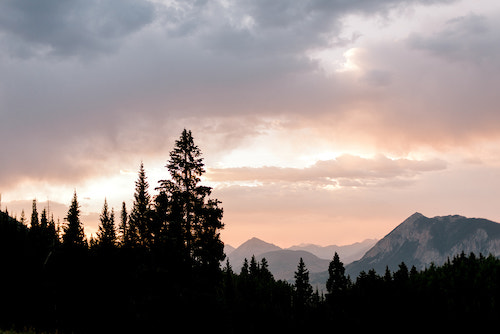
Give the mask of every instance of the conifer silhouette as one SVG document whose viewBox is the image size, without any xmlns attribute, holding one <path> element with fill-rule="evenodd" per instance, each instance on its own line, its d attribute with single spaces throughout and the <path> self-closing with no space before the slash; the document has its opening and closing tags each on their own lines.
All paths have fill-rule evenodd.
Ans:
<svg viewBox="0 0 500 334">
<path fill-rule="evenodd" d="M 116 230 L 114 222 L 114 210 L 109 211 L 108 207 L 107 200 L 105 199 L 101 215 L 100 216 L 100 224 L 98 228 L 97 237 L 97 245 L 101 248 L 106 249 L 110 249 L 116 246 L 117 239 L 116 234 Z"/>
<path fill-rule="evenodd" d="M 297 269 L 297 270 L 294 274 L 295 280 L 294 303 L 294 307 L 301 317 L 302 315 L 301 313 L 310 302 L 313 294 L 313 289 L 309 281 L 309 273 L 301 256 Z"/>
<path fill-rule="evenodd" d="M 159 181 L 160 195 L 157 199 L 164 203 L 158 206 L 163 208 L 163 214 L 168 217 L 168 222 L 165 228 L 183 249 L 182 252 L 189 267 L 195 268 L 207 278 L 214 277 L 220 272 L 219 263 L 224 259 L 223 244 L 220 238 L 220 231 L 223 227 L 222 219 L 223 211 L 219 206 L 221 202 L 215 199 L 208 199 L 213 188 L 200 185 L 200 178 L 205 171 L 200 149 L 194 142 L 191 131 L 184 129 L 179 139 L 175 143 L 174 149 L 170 153 L 170 159 L 167 164 L 171 179 Z"/>
<path fill-rule="evenodd" d="M 62 239 L 64 248 L 87 248 L 87 243 L 85 237 L 83 225 L 80 220 L 80 207 L 78 201 L 77 194 L 75 190 L 67 215 L 64 219 L 68 222 L 64 228 L 64 233 Z"/>
<path fill-rule="evenodd" d="M 135 189 L 134 200 L 129 219 L 129 224 L 128 237 L 132 245 L 147 248 L 151 246 L 152 241 L 152 237 L 150 229 L 152 215 L 151 208 L 151 197 L 148 192 L 149 186 L 146 176 L 143 163 L 141 162 Z"/>
</svg>

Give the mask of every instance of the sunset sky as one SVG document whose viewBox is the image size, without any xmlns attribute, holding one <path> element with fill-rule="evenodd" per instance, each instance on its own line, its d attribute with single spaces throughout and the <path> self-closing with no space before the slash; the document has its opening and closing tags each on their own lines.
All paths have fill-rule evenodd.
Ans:
<svg viewBox="0 0 500 334">
<path fill-rule="evenodd" d="M 299 243 L 346 244 L 369 238 L 381 238 L 416 210 L 427 216 L 458 214 L 500 221 L 500 0 L 413 0 L 328 1 L 248 0 L 179 1 L 171 0 L 6 0 L 0 2 L 0 188 L 3 209 L 19 216 L 23 207 L 29 217 L 33 198 L 39 200 L 39 210 L 50 200 L 52 213 L 62 221 L 75 188 L 81 202 L 86 233 L 94 233 L 105 197 L 117 212 L 123 200 L 130 208 L 140 161 L 144 162 L 152 195 L 159 179 L 169 176 L 165 165 L 175 141 L 184 128 L 190 129 L 204 156 L 207 170 L 203 181 L 214 188 L 213 196 L 222 201 L 226 226 L 222 234 L 223 241 L 235 246 L 254 236 L 284 247 Z"/>
</svg>

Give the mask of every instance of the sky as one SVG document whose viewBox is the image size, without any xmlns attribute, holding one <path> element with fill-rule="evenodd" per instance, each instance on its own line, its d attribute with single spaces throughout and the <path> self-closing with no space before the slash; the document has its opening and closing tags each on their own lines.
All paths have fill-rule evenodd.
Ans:
<svg viewBox="0 0 500 334">
<path fill-rule="evenodd" d="M 190 129 L 203 154 L 207 171 L 202 182 L 214 188 L 212 196 L 221 200 L 224 211 L 223 241 L 235 246 L 254 236 L 283 247 L 304 243 L 341 245 L 383 236 L 416 211 L 428 216 L 456 214 L 500 221 L 500 48 L 500 3 L 496 0 L 353 0 L 349 1 L 227 0 L 198 1 L 153 0 L 5 0 L 0 2 L 0 179 L 1 207 L 18 216 L 23 208 L 29 217 L 32 199 L 39 201 L 39 212 L 46 204 L 61 222 L 76 189 L 87 234 L 95 233 L 104 199 L 118 212 L 124 200 L 130 208 L 140 162 L 144 162 L 152 196 L 158 180 L 168 177 L 166 166 L 171 149 L 184 128 Z"/>
</svg>

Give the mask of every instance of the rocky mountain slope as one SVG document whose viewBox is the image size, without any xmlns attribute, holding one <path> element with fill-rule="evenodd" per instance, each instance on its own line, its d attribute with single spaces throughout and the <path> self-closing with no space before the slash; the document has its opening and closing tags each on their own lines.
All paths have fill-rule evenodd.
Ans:
<svg viewBox="0 0 500 334">
<path fill-rule="evenodd" d="M 373 246 L 361 259 L 346 266 L 346 272 L 355 278 L 362 270 L 367 271 L 372 268 L 382 275 L 387 265 L 393 271 L 398 269 L 398 266 L 403 260 L 408 267 L 414 265 L 420 270 L 432 262 L 439 266 L 449 258 L 462 252 L 488 255 L 490 253 L 496 256 L 500 256 L 500 224 L 485 219 L 475 218 L 468 218 L 456 215 L 429 218 L 419 213 L 415 213 L 408 218 Z"/>
</svg>

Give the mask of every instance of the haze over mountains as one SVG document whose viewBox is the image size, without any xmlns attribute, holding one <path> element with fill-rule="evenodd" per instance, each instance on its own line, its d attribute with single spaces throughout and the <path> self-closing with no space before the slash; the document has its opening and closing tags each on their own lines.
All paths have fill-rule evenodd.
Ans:
<svg viewBox="0 0 500 334">
<path fill-rule="evenodd" d="M 311 244 L 305 244 L 293 246 L 285 249 L 254 237 L 245 242 L 235 249 L 229 245 L 225 245 L 225 251 L 228 259 L 233 268 L 238 273 L 246 257 L 250 261 L 253 254 L 259 262 L 264 258 L 268 261 L 270 270 L 276 279 L 292 280 L 300 258 L 302 257 L 310 273 L 325 272 L 336 251 L 344 262 L 348 263 L 361 258 L 365 252 L 369 249 L 376 243 L 377 239 L 370 239 L 350 245 L 342 246 L 332 245 L 323 247 Z"/>
<path fill-rule="evenodd" d="M 500 224 L 486 219 L 476 218 L 468 218 L 458 215 L 440 216 L 429 218 L 417 212 L 410 216 L 379 241 L 372 239 L 346 246 L 337 246 L 333 245 L 324 247 L 308 244 L 303 244 L 283 249 L 275 245 L 253 237 L 235 249 L 227 244 L 226 249 L 226 254 L 235 272 L 239 272 L 245 257 L 249 260 L 254 254 L 259 262 L 265 257 L 269 264 L 269 269 L 277 279 L 292 280 L 301 256 L 310 272 L 311 283 L 319 285 L 325 284 L 328 275 L 327 270 L 334 253 L 337 252 L 346 267 L 346 273 L 354 280 L 361 271 L 375 270 L 382 275 L 387 265 L 391 271 L 397 271 L 399 263 L 404 262 L 410 269 L 413 265 L 420 270 L 432 264 L 440 265 L 461 252 L 488 255 L 500 256 Z"/>
</svg>

